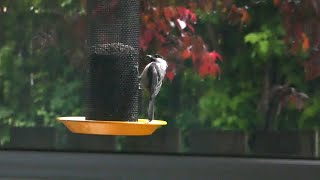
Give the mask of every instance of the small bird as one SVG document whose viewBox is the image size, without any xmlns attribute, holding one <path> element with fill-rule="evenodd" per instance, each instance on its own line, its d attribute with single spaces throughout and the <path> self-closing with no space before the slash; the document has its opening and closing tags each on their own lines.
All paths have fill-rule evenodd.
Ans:
<svg viewBox="0 0 320 180">
<path fill-rule="evenodd" d="M 156 55 L 147 55 L 147 56 L 151 61 L 150 63 L 146 65 L 139 78 L 140 80 L 140 84 L 143 88 L 147 90 L 150 96 L 149 100 L 148 111 L 148 118 L 149 122 L 153 120 L 154 118 L 154 113 L 155 99 L 159 92 L 161 88 L 163 79 L 164 79 L 168 65 L 166 61 L 163 57 L 158 54 L 154 54 Z"/>
</svg>

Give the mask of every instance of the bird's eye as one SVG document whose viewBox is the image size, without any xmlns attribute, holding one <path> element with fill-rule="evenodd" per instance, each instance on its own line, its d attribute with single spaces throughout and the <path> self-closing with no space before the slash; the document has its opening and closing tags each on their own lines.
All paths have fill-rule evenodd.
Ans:
<svg viewBox="0 0 320 180">
<path fill-rule="evenodd" d="M 157 58 L 162 58 L 163 60 L 163 57 L 161 55 L 157 54 L 155 54 L 154 57 Z"/>
</svg>

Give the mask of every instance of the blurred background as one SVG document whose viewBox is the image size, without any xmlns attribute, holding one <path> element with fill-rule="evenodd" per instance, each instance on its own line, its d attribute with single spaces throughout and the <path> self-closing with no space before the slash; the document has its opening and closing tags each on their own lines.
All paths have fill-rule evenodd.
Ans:
<svg viewBox="0 0 320 180">
<path fill-rule="evenodd" d="M 69 151 L 169 153 L 207 155 L 318 158 L 319 153 L 320 101 L 319 83 L 320 67 L 320 3 L 316 0 L 178 0 L 141 0 L 140 39 L 140 71 L 148 63 L 145 54 L 158 53 L 165 57 L 169 64 L 167 75 L 156 101 L 156 118 L 168 121 L 168 126 L 161 128 L 152 136 L 136 137 L 81 135 L 72 134 L 61 124 L 54 119 L 60 116 L 84 116 L 86 67 L 88 55 L 86 45 L 87 41 L 86 0 L 23 0 L 19 1 L 3 0 L 0 3 L 0 148 L 5 149 L 15 149 Z M 139 118 L 146 118 L 146 113 L 143 106 Z M 110 0 L 106 3 L 117 4 L 118 0 Z M 146 104 L 146 98 L 143 98 L 142 104 Z"/>
</svg>

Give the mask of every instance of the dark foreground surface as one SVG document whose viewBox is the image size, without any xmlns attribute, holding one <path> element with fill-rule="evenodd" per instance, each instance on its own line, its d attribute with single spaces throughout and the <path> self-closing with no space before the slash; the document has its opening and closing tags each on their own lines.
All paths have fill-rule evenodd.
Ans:
<svg viewBox="0 0 320 180">
<path fill-rule="evenodd" d="M 275 180 L 320 180 L 320 160 L 295 160 L 273 159 L 245 158 L 204 157 L 186 156 L 148 155 L 122 154 L 77 153 L 53 152 L 19 151 L 0 151 L 0 179 L 24 179 L 22 180 L 30 179 L 34 180 L 41 179 L 105 179 L 117 180 L 138 179 L 157 179 L 165 180 L 169 179 L 178 180 L 186 180 L 190 179 L 199 180 L 207 179 L 214 180 Z"/>
</svg>

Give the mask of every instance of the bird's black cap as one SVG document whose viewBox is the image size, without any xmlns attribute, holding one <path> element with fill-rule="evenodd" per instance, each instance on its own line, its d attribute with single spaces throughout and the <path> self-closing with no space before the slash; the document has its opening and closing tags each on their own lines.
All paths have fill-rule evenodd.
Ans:
<svg viewBox="0 0 320 180">
<path fill-rule="evenodd" d="M 160 58 L 164 59 L 161 55 L 157 54 L 153 55 L 147 55 L 147 57 L 149 57 L 151 61 L 155 61 L 157 59 L 155 58 Z"/>
</svg>

